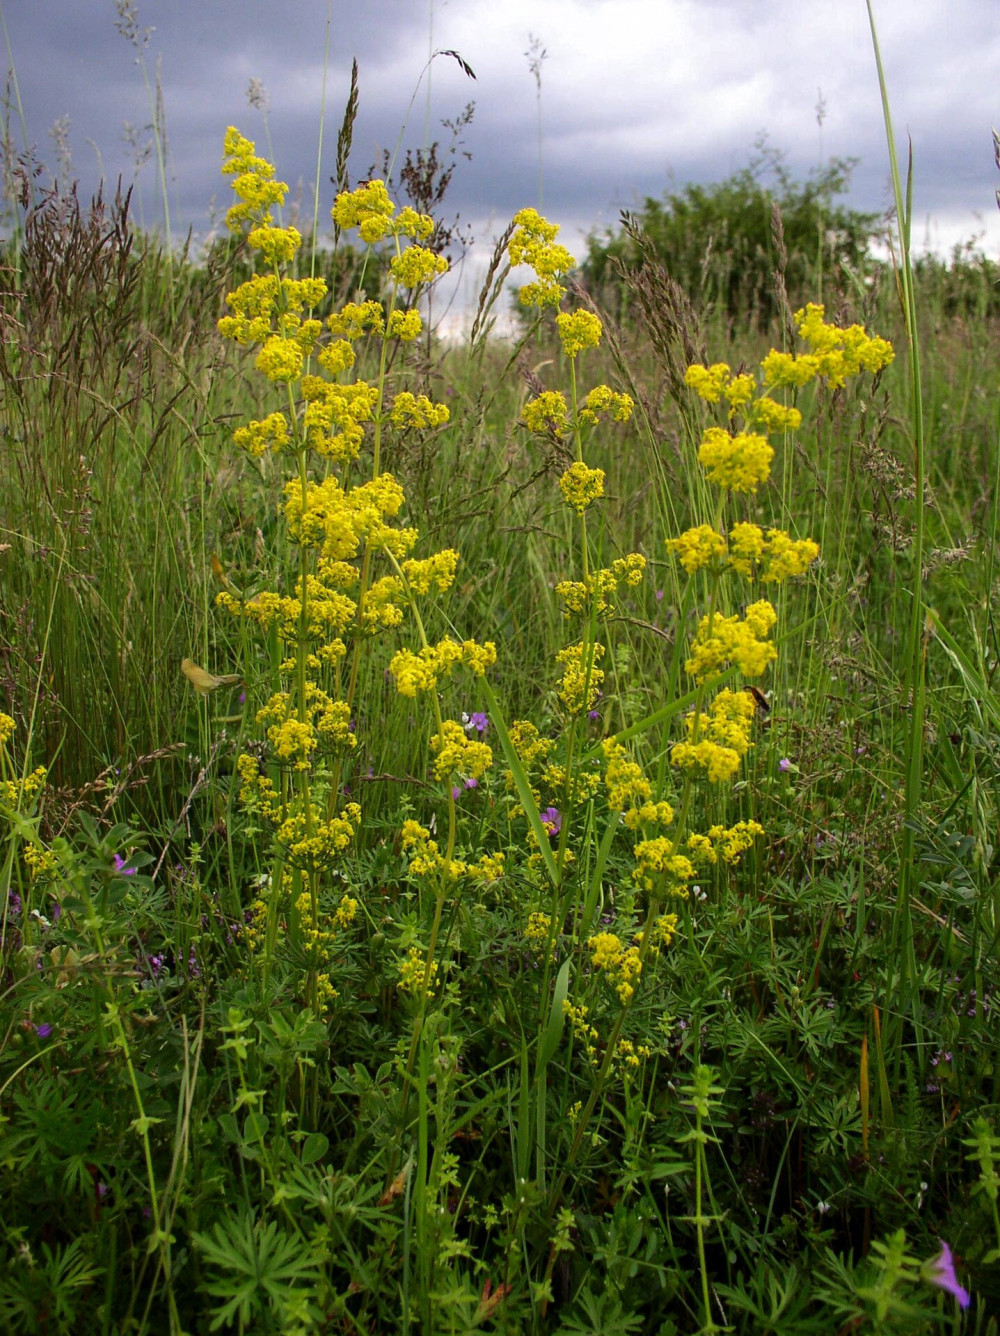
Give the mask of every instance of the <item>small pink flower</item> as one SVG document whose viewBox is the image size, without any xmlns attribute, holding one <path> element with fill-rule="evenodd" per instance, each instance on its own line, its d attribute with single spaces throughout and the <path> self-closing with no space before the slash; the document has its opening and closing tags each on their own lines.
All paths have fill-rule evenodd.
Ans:
<svg viewBox="0 0 1000 1336">
<path fill-rule="evenodd" d="M 962 1309 L 968 1308 L 970 1303 L 970 1294 L 959 1282 L 956 1275 L 951 1249 L 945 1241 L 939 1240 L 941 1247 L 940 1255 L 925 1264 L 924 1271 L 925 1277 L 933 1284 L 953 1295 Z"/>
</svg>

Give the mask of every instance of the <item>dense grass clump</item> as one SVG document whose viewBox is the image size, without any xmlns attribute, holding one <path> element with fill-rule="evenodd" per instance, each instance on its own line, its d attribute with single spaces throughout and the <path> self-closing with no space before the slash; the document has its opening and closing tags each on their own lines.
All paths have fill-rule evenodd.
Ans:
<svg viewBox="0 0 1000 1336">
<path fill-rule="evenodd" d="M 440 343 L 424 324 L 422 299 L 446 264 L 432 218 L 373 183 L 337 193 L 332 216 L 348 250 L 324 259 L 273 219 L 285 187 L 234 129 L 225 138 L 232 238 L 205 262 L 165 254 L 130 230 L 127 200 L 43 199 L 3 261 L 0 360 L 0 915 L 2 956 L 0 1326 L 12 1332 L 774 1332 L 994 1332 L 1000 1299 L 997 799 L 1000 764 L 996 624 L 998 332 L 986 265 L 914 268 L 905 324 L 892 286 L 825 268 L 824 305 L 791 302 L 780 272 L 767 297 L 730 289 L 697 302 L 663 263 L 656 236 L 632 219 L 614 317 L 576 286 L 555 226 L 526 208 L 500 243 L 468 344 Z M 520 338 L 495 338 L 489 323 L 509 269 L 522 269 Z"/>
</svg>

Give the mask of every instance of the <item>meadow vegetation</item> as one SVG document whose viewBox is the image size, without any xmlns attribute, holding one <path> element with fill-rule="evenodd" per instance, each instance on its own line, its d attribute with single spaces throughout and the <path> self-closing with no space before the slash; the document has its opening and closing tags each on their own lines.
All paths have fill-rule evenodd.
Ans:
<svg viewBox="0 0 1000 1336">
<path fill-rule="evenodd" d="M 72 191 L 35 196 L 0 271 L 0 1327 L 11 1332 L 695 1333 L 996 1332 L 1000 1293 L 1000 995 L 1000 700 L 996 616 L 999 334 L 994 269 L 972 251 L 897 269 L 871 258 L 869 220 L 829 214 L 839 177 L 758 200 L 745 238 L 752 174 L 629 217 L 577 273 L 551 222 L 524 208 L 499 241 L 467 339 L 441 341 L 424 317 L 453 236 L 413 200 L 338 172 L 335 249 L 323 252 L 275 218 L 287 190 L 251 142 L 230 128 L 221 156 L 233 193 L 229 241 L 202 257 L 168 252 L 131 228 L 127 196 L 82 206 Z M 673 251 L 694 207 L 719 220 L 702 264 Z M 512 273 L 521 311 L 516 338 L 496 333 Z"/>
</svg>

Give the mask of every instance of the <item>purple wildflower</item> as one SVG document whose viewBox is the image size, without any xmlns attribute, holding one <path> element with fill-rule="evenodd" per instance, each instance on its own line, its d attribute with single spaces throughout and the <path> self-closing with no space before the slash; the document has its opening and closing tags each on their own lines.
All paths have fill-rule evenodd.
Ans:
<svg viewBox="0 0 1000 1336">
<path fill-rule="evenodd" d="M 562 821 L 561 814 L 556 807 L 550 806 L 540 813 L 540 817 L 543 825 L 550 838 L 558 835 L 561 830 Z"/>
<path fill-rule="evenodd" d="M 462 717 L 463 726 L 466 732 L 470 734 L 474 731 L 481 736 L 487 732 L 489 725 L 488 715 L 484 712 L 473 712 L 471 715 L 463 712 Z"/>
<path fill-rule="evenodd" d="M 457 800 L 461 795 L 462 790 L 459 785 L 452 786 L 451 795 L 453 800 Z"/>
<path fill-rule="evenodd" d="M 39 1024 L 35 1027 L 36 1034 L 39 1038 L 44 1039 L 48 1038 L 51 1034 L 52 1030 L 51 1024 L 43 1022 Z"/>
<path fill-rule="evenodd" d="M 924 1266 L 925 1278 L 935 1285 L 953 1295 L 962 1309 L 968 1308 L 970 1303 L 970 1294 L 959 1282 L 956 1275 L 951 1249 L 945 1241 L 939 1240 L 941 1247 L 941 1253 Z"/>
<path fill-rule="evenodd" d="M 127 867 L 127 861 L 116 853 L 114 857 L 115 871 L 122 876 L 128 876 L 135 875 L 136 868 Z"/>
<path fill-rule="evenodd" d="M 470 790 L 478 788 L 479 782 L 475 777 L 467 777 L 463 782 L 465 789 Z"/>
<path fill-rule="evenodd" d="M 792 762 L 787 758 L 781 758 L 778 763 L 779 769 L 783 772 L 789 771 L 792 767 Z"/>
<path fill-rule="evenodd" d="M 20 916 L 22 909 L 22 901 L 20 895 L 16 892 L 11 891 L 9 894 L 8 905 L 8 915 L 13 918 Z"/>
</svg>

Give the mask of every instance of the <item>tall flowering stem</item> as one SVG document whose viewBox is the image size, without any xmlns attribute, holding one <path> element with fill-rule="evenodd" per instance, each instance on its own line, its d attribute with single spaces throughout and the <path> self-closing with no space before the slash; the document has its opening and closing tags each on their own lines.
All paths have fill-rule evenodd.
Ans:
<svg viewBox="0 0 1000 1336">
<path fill-rule="evenodd" d="M 264 739 L 238 759 L 239 799 L 273 834 L 275 854 L 269 894 L 255 910 L 250 944 L 262 943 L 264 976 L 272 970 L 287 902 L 289 932 L 307 951 L 309 962 L 303 1001 L 319 1015 L 325 1015 L 337 996 L 330 976 L 338 934 L 348 929 L 357 905 L 348 895 L 324 914 L 333 874 L 359 832 L 361 808 L 343 800 L 343 783 L 358 743 L 355 725 L 360 658 L 376 638 L 399 627 L 417 595 L 449 588 L 459 556 L 450 549 L 420 561 L 409 556 L 420 535 L 397 522 L 406 498 L 392 474 L 382 470 L 386 433 L 436 430 L 448 421 L 448 408 L 407 391 L 388 397 L 389 345 L 417 340 L 422 322 L 412 300 L 448 266 L 444 259 L 420 245 L 433 231 L 433 220 L 406 207 L 398 212 L 381 180 L 338 196 L 332 216 L 340 229 L 356 229 L 366 245 L 392 241 L 389 301 L 349 302 L 322 321 L 314 314 L 328 292 L 323 278 L 293 279 L 286 272 L 303 240 L 294 228 L 275 227 L 271 210 L 282 201 L 288 186 L 274 180 L 274 169 L 235 128 L 226 134 L 224 167 L 238 201 L 226 221 L 262 257 L 265 270 L 227 296 L 231 313 L 218 324 L 222 335 L 256 350 L 255 367 L 282 391 L 283 409 L 236 429 L 233 443 L 252 458 L 289 456 L 295 468 L 282 489 L 281 511 L 287 536 L 299 552 L 285 593 L 263 590 L 247 597 L 223 574 L 219 606 L 274 638 L 281 656 L 273 692 L 255 717 Z M 380 340 L 376 382 L 357 379 L 355 345 L 369 338 Z M 346 479 L 366 447 L 372 451 L 369 479 L 353 486 Z M 380 576 L 378 561 L 392 568 Z"/>
</svg>

